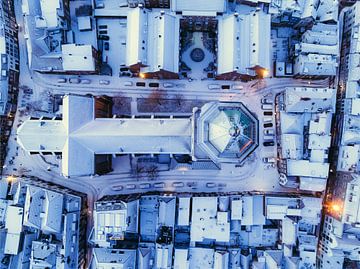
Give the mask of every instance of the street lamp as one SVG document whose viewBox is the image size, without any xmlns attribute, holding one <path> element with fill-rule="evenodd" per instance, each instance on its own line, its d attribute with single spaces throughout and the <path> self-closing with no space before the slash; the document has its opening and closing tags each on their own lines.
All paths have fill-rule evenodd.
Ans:
<svg viewBox="0 0 360 269">
<path fill-rule="evenodd" d="M 145 74 L 144 73 L 140 73 L 139 76 L 140 78 L 145 79 Z"/>
</svg>

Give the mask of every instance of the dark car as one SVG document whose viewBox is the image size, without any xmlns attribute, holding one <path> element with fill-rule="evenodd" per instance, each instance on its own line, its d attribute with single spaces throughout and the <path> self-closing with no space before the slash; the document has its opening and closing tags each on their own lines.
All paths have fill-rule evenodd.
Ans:
<svg viewBox="0 0 360 269">
<path fill-rule="evenodd" d="M 157 83 L 151 82 L 153 83 L 149 83 L 149 87 L 153 87 L 158 88 L 159 87 L 159 83 Z"/>
<path fill-rule="evenodd" d="M 274 141 L 264 141 L 263 144 L 265 147 L 272 146 L 276 145 L 275 144 Z"/>
<path fill-rule="evenodd" d="M 273 112 L 271 111 L 265 111 L 262 113 L 266 116 L 272 116 L 273 114 Z"/>
<path fill-rule="evenodd" d="M 273 127 L 273 124 L 271 123 L 264 123 L 264 128 L 269 128 Z"/>
<path fill-rule="evenodd" d="M 98 38 L 100 40 L 108 40 L 111 38 L 107 35 L 99 35 Z"/>
<path fill-rule="evenodd" d="M 104 45 L 104 50 L 108 51 L 109 49 L 109 42 L 105 42 Z"/>
</svg>

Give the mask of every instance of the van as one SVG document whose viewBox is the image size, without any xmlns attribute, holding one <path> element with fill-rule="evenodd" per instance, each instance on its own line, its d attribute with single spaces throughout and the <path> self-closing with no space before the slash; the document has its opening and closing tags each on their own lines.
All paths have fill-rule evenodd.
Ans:
<svg viewBox="0 0 360 269">
<path fill-rule="evenodd" d="M 261 108 L 264 110 L 272 110 L 273 109 L 273 105 L 271 104 L 262 104 Z"/>
<path fill-rule="evenodd" d="M 209 84 L 208 87 L 208 89 L 213 90 L 220 90 L 221 88 L 222 87 L 218 84 Z"/>
</svg>

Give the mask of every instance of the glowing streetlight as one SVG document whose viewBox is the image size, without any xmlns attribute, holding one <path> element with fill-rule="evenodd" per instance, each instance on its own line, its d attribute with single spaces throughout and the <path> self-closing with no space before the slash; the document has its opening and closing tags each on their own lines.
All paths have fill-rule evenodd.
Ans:
<svg viewBox="0 0 360 269">
<path fill-rule="evenodd" d="M 335 203 L 334 203 L 332 204 L 331 205 L 331 209 L 336 212 L 339 212 L 341 210 L 341 206 L 339 204 Z"/>
<path fill-rule="evenodd" d="M 12 182 L 17 178 L 11 175 L 7 177 L 7 182 L 11 183 Z"/>
<path fill-rule="evenodd" d="M 144 73 L 140 73 L 139 76 L 140 78 L 145 79 L 145 74 Z"/>
<path fill-rule="evenodd" d="M 269 75 L 269 71 L 267 69 L 263 69 L 262 72 L 262 78 L 264 78 L 268 76 Z"/>
</svg>

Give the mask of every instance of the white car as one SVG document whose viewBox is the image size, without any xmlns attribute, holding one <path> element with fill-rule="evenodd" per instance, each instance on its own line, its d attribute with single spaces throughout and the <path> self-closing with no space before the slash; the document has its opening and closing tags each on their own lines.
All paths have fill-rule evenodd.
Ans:
<svg viewBox="0 0 360 269">
<path fill-rule="evenodd" d="M 164 88 L 173 88 L 174 86 L 174 84 L 172 83 L 165 83 L 163 84 Z"/>
<path fill-rule="evenodd" d="M 237 90 L 242 90 L 244 87 L 241 85 L 237 84 L 233 84 L 232 87 L 232 89 Z"/>
<path fill-rule="evenodd" d="M 267 116 L 263 118 L 263 122 L 266 123 L 272 122 L 273 118 L 268 116 Z"/>
<path fill-rule="evenodd" d="M 132 190 L 136 188 L 136 185 L 134 184 L 127 184 L 126 187 L 126 189 Z"/>
<path fill-rule="evenodd" d="M 267 98 L 262 98 L 261 101 L 262 104 L 273 104 L 273 101 L 271 99 Z"/>
<path fill-rule="evenodd" d="M 57 81 L 57 83 L 66 83 L 67 79 L 65 78 L 59 78 Z"/>
<path fill-rule="evenodd" d="M 175 182 L 171 185 L 173 185 L 173 187 L 184 187 L 184 183 L 180 182 Z"/>
<path fill-rule="evenodd" d="M 108 80 L 100 80 L 99 83 L 101 85 L 109 85 L 110 83 L 110 81 Z"/>
<path fill-rule="evenodd" d="M 129 81 L 126 81 L 124 84 L 124 86 L 130 87 L 133 86 L 133 82 Z"/>
<path fill-rule="evenodd" d="M 206 183 L 206 187 L 208 188 L 212 188 L 216 187 L 216 184 L 214 183 Z"/>
<path fill-rule="evenodd" d="M 140 189 L 148 189 L 152 186 L 148 183 L 143 183 L 139 185 Z"/>
<path fill-rule="evenodd" d="M 80 83 L 80 79 L 78 78 L 70 78 L 69 81 L 69 83 L 74 84 L 79 84 Z"/>
<path fill-rule="evenodd" d="M 123 186 L 121 185 L 113 185 L 115 186 L 111 186 L 111 189 L 114 191 L 119 191 L 123 190 Z"/>
<path fill-rule="evenodd" d="M 81 79 L 81 84 L 90 84 L 91 82 L 91 80 L 87 79 Z"/>
<path fill-rule="evenodd" d="M 264 135 L 274 135 L 274 129 L 264 129 L 263 133 L 264 131 Z"/>
<path fill-rule="evenodd" d="M 272 157 L 264 157 L 263 160 L 264 163 L 275 163 L 276 162 L 276 158 Z"/>
<path fill-rule="evenodd" d="M 222 87 L 218 84 L 209 84 L 208 87 L 210 90 L 220 90 L 221 88 Z"/>
<path fill-rule="evenodd" d="M 262 104 L 261 108 L 264 110 L 272 110 L 273 109 L 273 105 L 271 104 Z"/>
<path fill-rule="evenodd" d="M 161 182 L 159 183 L 155 183 L 154 186 L 156 188 L 164 188 L 165 187 L 165 183 Z"/>
</svg>

